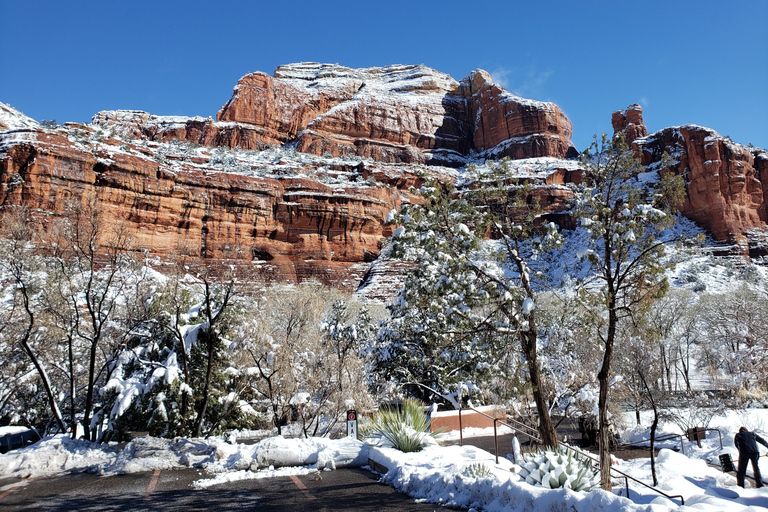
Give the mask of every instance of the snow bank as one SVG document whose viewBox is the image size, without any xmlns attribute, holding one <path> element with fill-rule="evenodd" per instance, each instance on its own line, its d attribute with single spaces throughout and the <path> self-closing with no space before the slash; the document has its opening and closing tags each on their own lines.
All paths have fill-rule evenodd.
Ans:
<svg viewBox="0 0 768 512">
<path fill-rule="evenodd" d="M 0 475 L 25 478 L 51 476 L 68 472 L 76 472 L 97 471 L 98 466 L 108 464 L 116 459 L 116 454 L 113 450 L 81 440 L 73 440 L 66 436 L 47 437 L 36 444 L 0 455 Z"/>
<path fill-rule="evenodd" d="M 452 446 L 448 447 L 430 447 L 418 453 L 406 454 L 387 448 L 375 448 L 371 450 L 371 460 L 389 469 L 381 480 L 417 499 L 452 507 L 481 508 L 485 511 L 505 511 L 528 512 L 575 510 L 580 511 L 621 511 L 647 510 L 645 506 L 639 507 L 629 500 L 604 491 L 593 491 L 589 493 L 578 493 L 566 489 L 552 490 L 531 486 L 521 481 L 511 462 L 502 459 L 497 467 L 493 456 L 487 452 L 470 446 Z M 465 470 L 471 464 L 483 464 L 490 472 L 490 476 L 478 478 L 467 476 Z"/>
<path fill-rule="evenodd" d="M 352 438 L 334 440 L 323 438 L 289 439 L 278 436 L 263 440 L 253 445 L 236 445 L 225 443 L 219 444 L 216 449 L 216 460 L 205 468 L 211 472 L 220 472 L 249 469 L 253 471 L 267 467 L 275 468 L 291 466 L 305 466 L 314 465 L 319 468 L 333 469 L 337 467 L 359 467 L 367 464 L 369 447 L 360 441 Z"/>
<path fill-rule="evenodd" d="M 178 438 L 171 440 L 146 436 L 137 438 L 120 449 L 117 445 L 96 444 L 63 436 L 48 437 L 32 446 L 0 455 L 0 475 L 25 478 L 50 476 L 71 472 L 92 472 L 106 475 L 189 467 L 203 468 L 215 474 L 248 470 L 253 472 L 265 468 L 311 466 L 315 469 L 334 469 L 338 467 L 359 467 L 367 464 L 369 446 L 356 439 L 347 438 L 332 440 L 323 438 L 287 439 L 280 436 L 266 439 L 253 445 L 235 444 L 218 437 L 206 439 L 192 439 Z"/>
</svg>

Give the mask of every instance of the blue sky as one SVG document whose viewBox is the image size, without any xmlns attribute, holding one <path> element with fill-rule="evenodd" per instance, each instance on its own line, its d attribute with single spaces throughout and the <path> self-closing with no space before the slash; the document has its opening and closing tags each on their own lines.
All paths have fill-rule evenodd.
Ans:
<svg viewBox="0 0 768 512">
<path fill-rule="evenodd" d="M 280 64 L 304 61 L 330 62 L 352 67 L 366 67 L 393 64 L 424 64 L 460 79 L 476 68 L 485 69 L 512 92 L 537 100 L 555 101 L 566 113 L 574 124 L 574 144 L 582 151 L 595 133 L 611 132 L 610 113 L 635 102 L 642 104 L 649 131 L 689 123 L 708 126 L 740 143 L 768 147 L 768 1 L 694 1 L 485 1 L 465 2 L 419 0 L 378 2 L 313 1 L 225 1 L 148 2 L 143 0 L 75 1 L 0 0 L 0 99 L 38 120 L 87 121 L 101 109 L 138 109 L 161 115 L 213 115 L 228 100 L 239 77 L 254 70 L 272 72 Z"/>
</svg>

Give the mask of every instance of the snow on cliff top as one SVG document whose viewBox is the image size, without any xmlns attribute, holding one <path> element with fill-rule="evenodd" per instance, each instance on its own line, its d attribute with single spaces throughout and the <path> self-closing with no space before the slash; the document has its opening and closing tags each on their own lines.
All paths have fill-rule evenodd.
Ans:
<svg viewBox="0 0 768 512">
<path fill-rule="evenodd" d="M 414 103 L 442 102 L 445 96 L 450 95 L 462 96 L 461 87 L 469 88 L 474 76 L 481 75 L 484 81 L 490 84 L 494 84 L 492 77 L 486 71 L 479 69 L 473 71 L 470 75 L 460 82 L 449 75 L 423 65 L 405 65 L 399 64 L 386 66 L 354 69 L 336 64 L 326 64 L 310 62 L 281 65 L 274 71 L 274 77 L 299 88 L 307 90 L 338 89 L 356 91 L 355 96 L 359 99 L 374 97 L 380 99 L 396 96 L 399 101 L 408 101 Z M 539 108 L 550 108 L 555 104 L 522 98 L 504 90 L 502 101 L 522 104 Z M 436 97 L 428 100 L 429 95 Z"/>
<path fill-rule="evenodd" d="M 40 126 L 38 122 L 10 106 L 10 105 L 0 102 L 0 130 L 12 130 L 30 128 L 37 128 Z"/>
<path fill-rule="evenodd" d="M 352 86 L 361 93 L 365 92 L 369 95 L 384 95 L 409 92 L 446 94 L 458 89 L 460 83 L 448 75 L 422 65 L 395 65 L 355 69 L 333 64 L 307 63 L 299 63 L 280 66 L 274 71 L 274 77 L 300 88 L 348 88 Z"/>
<path fill-rule="evenodd" d="M 194 117 L 169 115 L 165 116 L 151 114 L 147 112 L 138 110 L 106 110 L 99 112 L 92 117 L 91 124 L 102 128 L 114 130 L 115 133 L 122 136 L 136 136 L 141 133 L 143 128 L 148 127 L 162 128 L 183 127 L 190 121 L 205 122 L 212 119 L 199 116 Z"/>
</svg>

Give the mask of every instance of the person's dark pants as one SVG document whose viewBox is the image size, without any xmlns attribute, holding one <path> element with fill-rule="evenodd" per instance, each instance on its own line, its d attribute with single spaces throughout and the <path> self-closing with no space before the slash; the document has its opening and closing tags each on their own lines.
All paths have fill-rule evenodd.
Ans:
<svg viewBox="0 0 768 512">
<path fill-rule="evenodd" d="M 745 487 L 745 476 L 748 462 L 751 461 L 757 488 L 762 487 L 763 484 L 758 463 L 759 456 L 758 452 L 753 454 L 740 454 L 737 471 L 737 484 L 741 487 Z"/>
</svg>

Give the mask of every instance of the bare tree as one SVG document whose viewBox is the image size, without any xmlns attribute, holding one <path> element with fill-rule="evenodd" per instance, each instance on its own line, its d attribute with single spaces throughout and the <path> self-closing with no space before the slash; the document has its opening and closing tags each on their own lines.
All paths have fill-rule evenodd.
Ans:
<svg viewBox="0 0 768 512">
<path fill-rule="evenodd" d="M 68 205 L 66 214 L 51 229 L 47 246 L 52 258 L 53 283 L 57 286 L 57 295 L 64 300 L 55 304 L 66 308 L 58 310 L 53 314 L 62 318 L 73 327 L 76 335 L 86 346 L 87 375 L 85 387 L 85 401 L 82 412 L 83 418 L 84 438 L 95 441 L 97 435 L 91 423 L 97 388 L 97 383 L 107 369 L 107 361 L 115 347 L 107 345 L 113 334 L 114 321 L 132 272 L 129 237 L 125 226 L 121 224 L 108 226 L 104 224 L 98 201 L 94 196 L 78 204 Z"/>
<path fill-rule="evenodd" d="M 720 384 L 736 392 L 748 393 L 755 388 L 759 388 L 767 383 L 765 368 L 768 361 L 767 351 L 768 323 L 764 313 L 768 303 L 764 295 L 757 292 L 745 285 L 737 292 L 707 295 L 700 300 L 700 320 L 707 342 L 701 344 L 705 362 L 713 379 L 717 382 L 724 375 L 727 379 Z"/>
<path fill-rule="evenodd" d="M 693 296 L 689 290 L 671 290 L 668 294 L 657 301 L 653 304 L 647 316 L 648 328 L 654 331 L 654 336 L 658 339 L 659 363 L 662 368 L 661 383 L 668 393 L 675 392 L 677 385 L 672 381 L 676 380 L 677 370 L 684 361 L 680 361 L 680 345 L 686 334 L 683 329 L 685 325 L 685 319 L 691 307 Z"/>
<path fill-rule="evenodd" d="M 267 402 L 275 427 L 279 428 L 293 421 L 300 423 L 305 437 L 320 433 L 320 418 L 329 420 L 324 432 L 328 432 L 345 408 L 352 404 L 364 408 L 371 405 L 365 378 L 365 366 L 358 353 L 362 339 L 374 334 L 364 311 L 353 320 L 348 313 L 349 302 L 337 292 L 314 282 L 306 282 L 295 286 L 274 286 L 268 289 L 238 337 L 240 354 L 248 356 L 243 363 L 253 365 L 252 385 L 258 395 Z"/>
<path fill-rule="evenodd" d="M 34 287 L 35 258 L 31 247 L 34 232 L 26 208 L 14 207 L 4 213 L 0 230 L 2 238 L 2 256 L 0 260 L 3 269 L 7 273 L 15 291 L 12 306 L 7 317 L 3 319 L 3 331 L 7 335 L 12 333 L 32 363 L 42 383 L 49 406 L 58 426 L 60 432 L 64 432 L 65 428 L 61 413 L 56 400 L 50 377 L 37 349 L 33 348 L 33 339 L 39 337 L 37 316 L 32 303 L 32 292 L 29 288 Z M 14 324 L 16 329 L 5 329 L 10 324 Z"/>
</svg>

